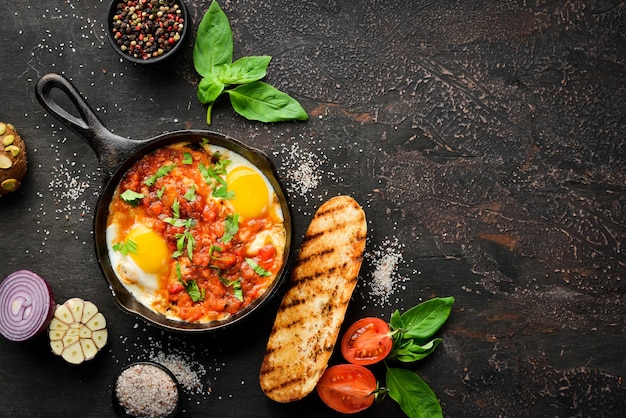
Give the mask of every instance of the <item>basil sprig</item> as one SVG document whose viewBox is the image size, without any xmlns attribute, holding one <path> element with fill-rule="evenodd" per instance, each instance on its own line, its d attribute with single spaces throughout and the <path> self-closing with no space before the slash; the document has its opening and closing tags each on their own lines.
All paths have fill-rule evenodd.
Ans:
<svg viewBox="0 0 626 418">
<path fill-rule="evenodd" d="M 442 327 L 449 317 L 454 300 L 453 296 L 444 298 L 434 298 L 417 305 L 402 314 L 397 310 L 392 314 L 389 324 L 392 332 L 393 347 L 388 359 L 404 362 L 413 362 L 422 359 L 432 353 L 442 340 L 438 338 L 432 338 L 437 331 Z"/>
<path fill-rule="evenodd" d="M 397 310 L 392 314 L 389 324 L 393 343 L 392 350 L 387 359 L 406 363 L 418 361 L 431 354 L 441 342 L 442 338 L 432 338 L 446 322 L 450 314 L 454 300 L 453 296 L 445 298 L 434 298 L 416 305 L 402 314 Z M 444 416 L 436 395 L 424 380 L 417 374 L 411 371 L 400 368 L 390 367 L 385 360 L 386 370 L 386 386 L 384 390 L 391 398 L 397 402 L 404 413 L 411 418 L 437 418 Z"/>
<path fill-rule="evenodd" d="M 233 62 L 233 35 L 228 18 L 216 1 L 214 0 L 199 25 L 193 52 L 193 60 L 196 71 L 203 77 L 198 86 L 198 99 L 203 104 L 207 104 L 207 124 L 211 125 L 211 112 L 216 99 L 224 93 L 229 95 L 233 107 L 236 112 L 248 119 L 264 122 L 273 122 L 308 119 L 307 113 L 297 101 L 287 94 L 260 80 L 265 77 L 271 58 L 270 56 L 253 56 L 243 57 Z"/>
</svg>

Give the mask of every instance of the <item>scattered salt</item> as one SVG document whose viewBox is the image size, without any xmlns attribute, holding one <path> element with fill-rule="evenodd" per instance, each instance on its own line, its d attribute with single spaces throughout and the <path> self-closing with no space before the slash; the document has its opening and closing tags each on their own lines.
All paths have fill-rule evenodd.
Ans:
<svg viewBox="0 0 626 418">
<path fill-rule="evenodd" d="M 370 299 L 375 305 L 384 306 L 390 304 L 390 297 L 404 288 L 403 283 L 409 280 L 409 278 L 398 275 L 398 266 L 403 260 L 402 249 L 403 247 L 396 238 L 392 240 L 388 239 L 382 242 L 380 246 L 372 251 L 367 252 L 364 256 L 374 267 L 369 284 L 370 290 Z"/>
<path fill-rule="evenodd" d="M 322 159 L 312 152 L 302 149 L 298 143 L 293 143 L 290 147 L 282 146 L 286 153 L 286 158 L 282 161 L 282 165 L 287 174 L 287 188 L 289 192 L 296 193 L 303 197 L 307 203 L 309 194 L 317 188 L 322 178 L 322 173 L 319 169 L 322 163 Z"/>
</svg>

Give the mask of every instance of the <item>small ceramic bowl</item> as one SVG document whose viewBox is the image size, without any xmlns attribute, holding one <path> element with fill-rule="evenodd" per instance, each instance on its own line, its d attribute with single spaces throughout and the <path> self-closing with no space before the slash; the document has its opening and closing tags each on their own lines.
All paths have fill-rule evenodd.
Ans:
<svg viewBox="0 0 626 418">
<path fill-rule="evenodd" d="M 183 0 L 112 0 L 106 19 L 107 36 L 114 50 L 124 59 L 137 64 L 153 64 L 162 62 L 174 55 L 181 49 L 189 34 L 191 25 L 187 8 Z"/>
<path fill-rule="evenodd" d="M 140 416 L 160 416 L 168 418 L 176 417 L 181 400 L 181 392 L 179 382 L 173 373 L 166 367 L 156 362 L 148 361 L 142 361 L 129 364 L 118 373 L 113 383 L 112 392 L 112 400 L 113 408 L 117 416 L 125 418 Z M 166 393 L 170 391 L 175 392 L 175 401 L 167 398 L 173 398 L 172 393 Z M 167 401 L 171 401 L 173 405 L 166 406 Z M 155 408 L 148 412 L 147 408 Z M 118 384 L 120 388 L 118 397 Z"/>
</svg>

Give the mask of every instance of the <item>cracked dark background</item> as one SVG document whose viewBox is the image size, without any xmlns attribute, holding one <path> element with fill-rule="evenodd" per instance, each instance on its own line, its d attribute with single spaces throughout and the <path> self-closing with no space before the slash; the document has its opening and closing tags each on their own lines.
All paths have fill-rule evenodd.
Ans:
<svg viewBox="0 0 626 418">
<path fill-rule="evenodd" d="M 215 106 L 210 128 L 195 93 L 199 79 L 192 66 L 192 39 L 176 62 L 161 68 L 143 68 L 121 62 L 109 46 L 103 24 L 108 2 L 95 0 L 13 4 L 0 30 L 1 86 L 5 100 L 0 119 L 15 125 L 28 143 L 32 165 L 20 194 L 0 203 L 1 276 L 27 266 L 48 273 L 60 299 L 80 293 L 96 301 L 111 317 L 113 335 L 108 354 L 93 365 L 72 371 L 51 359 L 44 344 L 19 347 L 0 340 L 1 380 L 0 409 L 9 416 L 61 416 L 67 411 L 95 416 L 108 414 L 107 385 L 119 364 L 142 355 L 138 352 L 154 338 L 175 346 L 185 337 L 163 335 L 117 310 L 102 279 L 92 247 L 91 220 L 101 184 L 96 155 L 76 135 L 44 113 L 34 98 L 34 82 L 46 72 L 60 72 L 71 78 L 108 128 L 120 135 L 143 140 L 163 132 L 189 128 L 218 130 L 262 149 L 271 156 L 291 194 L 298 242 L 314 210 L 326 197 L 341 193 L 353 195 L 365 208 L 369 225 L 368 252 L 393 237 L 401 243 L 403 260 L 396 274 L 409 279 L 386 303 L 375 303 L 367 296 L 374 265 L 364 262 L 359 286 L 348 313 L 347 323 L 367 314 L 385 317 L 432 297 L 453 295 L 456 300 L 451 318 L 441 332 L 443 343 L 432 357 L 409 367 L 423 377 L 439 397 L 445 417 L 618 417 L 626 407 L 626 298 L 626 2 L 620 1 L 266 1 L 220 1 L 230 20 L 235 40 L 235 56 L 272 55 L 266 81 L 296 97 L 311 116 L 306 123 L 258 124 L 236 116 L 225 99 Z M 214 392 L 206 398 L 191 398 L 183 416 L 334 416 L 313 396 L 295 405 L 275 405 L 261 395 L 256 378 L 276 302 L 244 335 L 194 337 L 184 340 L 201 347 L 199 360 L 224 366 L 208 372 Z M 49 184 L 57 168 L 76 162 L 74 174 L 89 182 L 81 215 L 53 215 L 61 203 Z M 297 193 L 287 166 L 288 148 L 295 145 L 320 157 L 320 183 L 306 195 Z M 404 416 L 389 398 L 361 416 Z M 211 2 L 187 2 L 195 27 Z M 59 407 L 61 394 L 80 399 Z M 38 390 L 47 385 L 58 387 L 48 397 Z M 139 347 L 123 343 L 122 337 L 140 339 Z"/>
</svg>

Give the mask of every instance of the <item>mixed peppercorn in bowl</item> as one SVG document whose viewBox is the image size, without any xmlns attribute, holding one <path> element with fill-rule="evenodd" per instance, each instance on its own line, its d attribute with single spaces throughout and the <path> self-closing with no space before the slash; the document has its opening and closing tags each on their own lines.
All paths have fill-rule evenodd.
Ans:
<svg viewBox="0 0 626 418">
<path fill-rule="evenodd" d="M 109 40 L 115 51 L 123 58 L 129 61 L 140 64 L 150 64 L 161 62 L 174 54 L 184 42 L 189 32 L 188 12 L 183 0 L 113 0 L 109 9 L 107 20 L 107 30 Z"/>
</svg>

